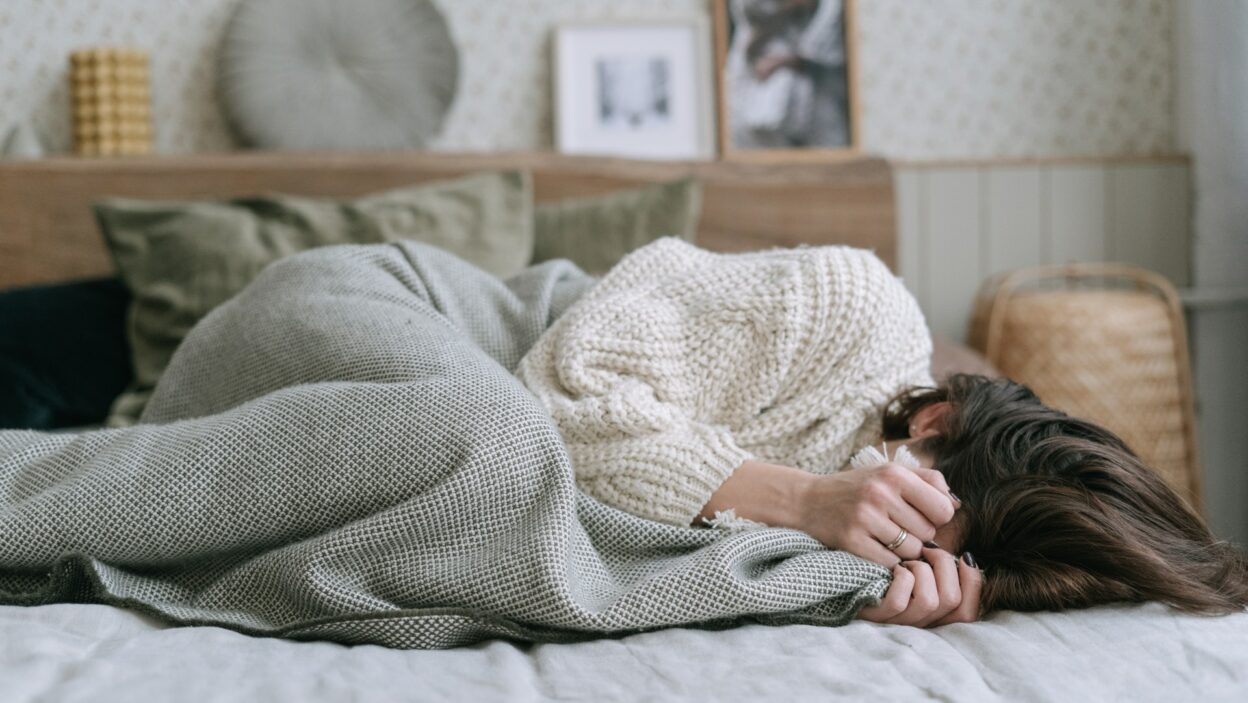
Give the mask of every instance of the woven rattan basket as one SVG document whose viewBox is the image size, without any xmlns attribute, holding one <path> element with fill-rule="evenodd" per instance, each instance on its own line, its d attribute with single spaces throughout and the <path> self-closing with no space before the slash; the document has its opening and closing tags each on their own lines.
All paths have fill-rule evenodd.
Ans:
<svg viewBox="0 0 1248 703">
<path fill-rule="evenodd" d="M 981 287 L 971 322 L 969 342 L 1008 377 L 1029 386 L 1045 403 L 1072 415 L 1089 419 L 1115 432 L 1197 510 L 1202 510 L 1201 486 L 1185 325 L 1176 291 L 1166 279 L 1152 272 L 1120 264 L 1074 264 L 1021 270 L 991 278 Z"/>
</svg>

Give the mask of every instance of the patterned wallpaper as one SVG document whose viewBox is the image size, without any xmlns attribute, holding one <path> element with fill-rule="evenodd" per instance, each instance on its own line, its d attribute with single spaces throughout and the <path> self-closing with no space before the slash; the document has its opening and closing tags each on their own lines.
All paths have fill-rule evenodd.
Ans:
<svg viewBox="0 0 1248 703">
<path fill-rule="evenodd" d="M 864 143 L 869 151 L 906 159 L 1139 154 L 1166 151 L 1174 148 L 1173 63 L 1174 0 L 940 0 L 858 0 Z M 155 147 L 161 153 L 227 150 L 234 144 L 220 113 L 214 92 L 214 52 L 230 12 L 240 0 L 6 0 L 0 3 L 0 134 L 20 120 L 36 128 L 49 152 L 67 151 L 70 145 L 66 56 L 72 49 L 95 45 L 129 45 L 144 48 L 152 54 Z M 533 149 L 550 145 L 549 34 L 559 20 L 610 17 L 651 17 L 705 12 L 705 0 L 439 0 L 462 54 L 460 93 L 434 148 L 449 150 Z"/>
<path fill-rule="evenodd" d="M 234 146 L 217 105 L 213 83 L 216 47 L 230 13 L 238 0 L 0 0 L 0 134 L 13 122 L 25 121 L 36 129 L 47 152 L 68 152 L 72 145 L 67 55 L 74 49 L 103 45 L 133 46 L 149 52 L 151 60 L 154 142 L 155 151 L 165 153 L 226 150 Z"/>
<path fill-rule="evenodd" d="M 859 0 L 859 31 L 864 143 L 875 150 L 905 158 L 960 158 L 1047 155 L 1136 155 L 1172 151 L 1175 141 L 1173 11 L 1172 0 L 942 0 L 933 3 L 904 0 Z"/>
</svg>

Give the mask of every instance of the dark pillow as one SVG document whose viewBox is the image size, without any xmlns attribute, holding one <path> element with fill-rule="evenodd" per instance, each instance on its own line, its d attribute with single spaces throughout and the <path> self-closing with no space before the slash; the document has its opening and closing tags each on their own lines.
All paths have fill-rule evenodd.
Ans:
<svg viewBox="0 0 1248 703">
<path fill-rule="evenodd" d="M 131 295 L 118 279 L 101 279 L 64 284 L 0 291 L 0 428 L 47 429 L 102 423 L 114 399 L 124 390 L 131 377 L 128 348 L 125 337 L 125 317 Z"/>
</svg>

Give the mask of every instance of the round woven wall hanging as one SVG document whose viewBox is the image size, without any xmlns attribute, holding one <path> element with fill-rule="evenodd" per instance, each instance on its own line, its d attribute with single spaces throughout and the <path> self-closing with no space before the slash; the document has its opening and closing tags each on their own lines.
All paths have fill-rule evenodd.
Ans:
<svg viewBox="0 0 1248 703">
<path fill-rule="evenodd" d="M 227 26 L 219 59 L 219 90 L 228 120 L 242 141 L 251 147 L 290 150 L 327 149 L 359 150 L 420 148 L 436 135 L 455 95 L 459 70 L 458 54 L 443 16 L 429 0 L 356 0 L 352 2 L 293 0 L 247 0 L 239 4 Z"/>
</svg>

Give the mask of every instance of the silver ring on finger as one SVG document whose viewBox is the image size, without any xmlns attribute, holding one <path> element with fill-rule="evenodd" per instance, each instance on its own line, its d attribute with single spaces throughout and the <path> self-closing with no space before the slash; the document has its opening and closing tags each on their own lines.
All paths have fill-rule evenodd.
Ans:
<svg viewBox="0 0 1248 703">
<path fill-rule="evenodd" d="M 903 527 L 896 538 L 889 544 L 884 546 L 890 551 L 895 551 L 904 543 L 908 536 L 908 533 Z"/>
</svg>

